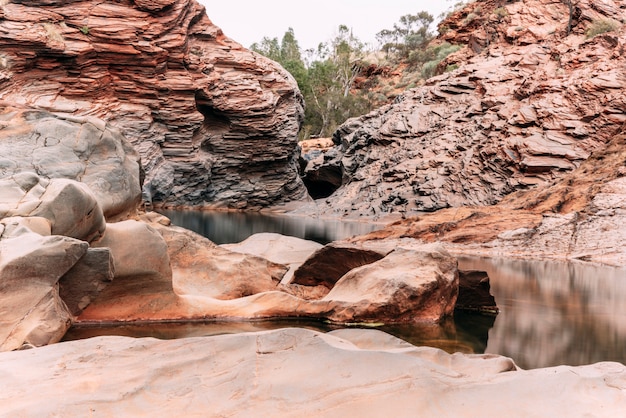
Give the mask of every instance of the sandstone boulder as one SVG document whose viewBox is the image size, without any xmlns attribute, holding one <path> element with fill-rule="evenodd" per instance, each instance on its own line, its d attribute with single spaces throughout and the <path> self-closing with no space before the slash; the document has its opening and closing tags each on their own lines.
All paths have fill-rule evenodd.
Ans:
<svg viewBox="0 0 626 418">
<path fill-rule="evenodd" d="M 255 255 L 266 259 L 272 262 L 285 265 L 289 267 L 289 271 L 282 277 L 281 284 L 290 284 L 295 270 L 317 250 L 323 247 L 320 243 L 274 233 L 258 233 L 237 244 L 224 244 L 220 247 L 236 252 Z"/>
<path fill-rule="evenodd" d="M 322 300 L 333 306 L 333 311 L 328 318 L 338 322 L 354 321 L 373 322 L 402 322 L 437 321 L 453 312 L 458 293 L 458 275 L 456 259 L 440 247 L 427 247 L 419 251 L 404 249 L 394 250 L 382 259 L 367 265 L 353 269 L 339 279 L 330 291 Z"/>
<path fill-rule="evenodd" d="M 355 268 L 370 264 L 385 257 L 392 250 L 378 249 L 370 249 L 357 245 L 339 241 L 328 244 L 314 253 L 295 271 L 292 283 L 301 285 L 312 286 L 322 285 L 331 289 L 340 278 L 351 270 Z"/>
<path fill-rule="evenodd" d="M 59 295 L 66 305 L 70 313 L 75 316 L 79 315 L 86 306 L 113 280 L 115 273 L 112 255 L 109 248 L 89 248 L 85 255 L 59 280 Z"/>
<path fill-rule="evenodd" d="M 115 273 L 115 277 L 120 277 L 150 275 L 157 275 L 166 278 L 171 278 L 171 270 L 167 244 L 155 229 L 145 223 L 133 220 L 107 224 L 106 232 L 102 238 L 91 245 L 95 248 L 108 248 L 112 256 Z"/>
<path fill-rule="evenodd" d="M 105 228 L 105 221 L 101 208 L 88 187 L 84 184 L 69 179 L 58 179 L 46 180 L 33 173 L 23 172 L 4 179 L 0 179 L 0 218 L 12 217 L 16 216 L 44 218 L 50 222 L 50 234 L 67 236 L 87 241 L 93 241 L 101 236 Z"/>
<path fill-rule="evenodd" d="M 102 121 L 93 117 L 74 117 L 69 115 L 53 114 L 39 110 L 30 110 L 0 105 L 0 122 L 4 128 L 0 132 L 0 174 L 6 177 L 13 175 L 15 180 L 26 193 L 34 188 L 31 194 L 37 192 L 37 182 L 41 185 L 44 181 L 38 181 L 31 173 L 35 173 L 42 179 L 67 179 L 86 184 L 100 207 L 94 214 L 100 211 L 111 221 L 124 218 L 136 213 L 141 197 L 139 157 L 119 131 Z M 69 202 L 77 196 L 61 196 Z M 67 222 L 73 222 L 81 217 L 77 216 Z M 75 193 L 69 191 L 54 193 Z M 39 196 L 32 196 L 36 201 Z"/>
<path fill-rule="evenodd" d="M 485 417 L 620 416 L 626 407 L 626 368 L 617 362 L 575 367 L 564 366 L 526 371 L 518 369 L 510 359 L 494 355 L 474 355 L 450 354 L 429 347 L 416 347 L 378 331 L 370 330 L 341 330 L 325 334 L 303 329 L 281 330 L 163 341 L 151 338 L 100 337 L 0 355 L 0 382 L 4 388 L 0 395 L 3 415 L 33 417 L 57 415 L 82 415 L 87 411 L 95 415 L 112 416 L 123 410 L 125 416 L 166 415 L 200 416 L 208 414 L 218 416 L 265 416 L 301 417 L 304 412 L 321 417 L 361 416 L 366 417 L 394 416 L 399 417 L 429 416 L 456 417 L 481 415 Z"/>
<path fill-rule="evenodd" d="M 77 317 L 79 323 L 192 320 L 248 318 L 316 318 L 339 322 L 436 322 L 452 314 L 457 294 L 458 282 L 455 260 L 439 248 L 427 246 L 420 249 L 397 250 L 382 260 L 350 271 L 330 291 L 322 285 L 279 284 L 289 267 L 257 256 L 229 251 L 190 231 L 168 225 L 165 217 L 145 216 L 160 233 L 167 245 L 172 271 L 171 280 L 162 275 L 135 276 L 130 280 L 115 280 Z"/>
<path fill-rule="evenodd" d="M 264 292 L 276 290 L 288 267 L 254 255 L 231 251 L 216 245 L 207 239 L 195 233 L 177 227 L 157 228 L 167 243 L 174 273 L 172 281 L 174 292 L 179 295 L 184 295 L 222 299 L 234 299 Z"/>
<path fill-rule="evenodd" d="M 86 242 L 67 237 L 57 236 L 42 236 L 22 226 L 18 228 L 4 228 L 0 240 L 0 351 L 17 349 L 24 345 L 43 345 L 59 341 L 71 324 L 71 315 L 58 293 L 58 282 L 78 261 L 87 252 L 88 246 Z"/>
</svg>

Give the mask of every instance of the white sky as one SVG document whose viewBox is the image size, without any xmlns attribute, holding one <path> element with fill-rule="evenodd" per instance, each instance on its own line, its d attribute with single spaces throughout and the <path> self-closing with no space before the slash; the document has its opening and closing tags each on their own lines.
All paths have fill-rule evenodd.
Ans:
<svg viewBox="0 0 626 418">
<path fill-rule="evenodd" d="M 222 29 L 226 35 L 248 48 L 253 42 L 258 42 L 265 36 L 272 38 L 276 37 L 280 40 L 289 27 L 293 28 L 301 49 L 316 48 L 319 43 L 328 41 L 335 35 L 340 24 L 348 26 L 361 41 L 376 45 L 375 34 L 384 29 L 391 29 L 401 16 L 408 14 L 416 14 L 422 11 L 429 11 L 437 21 L 440 14 L 452 7 L 455 1 L 447 0 L 314 0 L 307 1 L 296 0 L 197 0 L 206 7 L 207 14 L 213 23 Z"/>
</svg>

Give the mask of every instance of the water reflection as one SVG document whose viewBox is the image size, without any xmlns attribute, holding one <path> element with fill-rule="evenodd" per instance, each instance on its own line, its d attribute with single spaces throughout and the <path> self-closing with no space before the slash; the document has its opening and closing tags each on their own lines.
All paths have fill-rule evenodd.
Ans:
<svg viewBox="0 0 626 418">
<path fill-rule="evenodd" d="M 626 363 L 626 269 L 572 262 L 531 261 L 500 259 L 460 258 L 460 268 L 486 270 L 491 278 L 491 290 L 500 308 L 500 312 L 490 332 L 486 352 L 510 356 L 521 368 L 535 368 L 561 364 L 578 365 L 606 361 L 615 361 Z"/>
<path fill-rule="evenodd" d="M 293 217 L 282 215 L 275 215 L 256 213 L 217 212 L 160 210 L 158 211 L 168 217 L 174 225 L 180 226 L 193 231 L 206 237 L 217 244 L 237 243 L 256 233 L 267 232 L 273 232 L 314 241 L 324 244 L 333 241 L 368 233 L 383 226 L 379 224 L 349 221 L 324 220 L 307 217 Z"/>
<path fill-rule="evenodd" d="M 342 328 L 343 326 L 315 320 L 306 320 L 299 319 L 258 320 L 241 322 L 237 321 L 202 321 L 179 323 L 153 323 L 129 325 L 107 326 L 95 326 L 91 325 L 72 327 L 63 338 L 64 342 L 104 335 L 111 335 L 135 337 L 151 337 L 163 339 L 170 339 L 261 331 L 292 327 L 305 328 L 325 332 Z M 493 325 L 494 317 L 461 314 L 460 317 L 450 318 L 439 324 L 402 324 L 381 326 L 376 328 L 403 339 L 417 346 L 428 346 L 440 348 L 449 352 L 482 353 L 486 350 L 488 331 Z"/>
<path fill-rule="evenodd" d="M 491 288 L 501 312 L 495 318 L 469 314 L 459 314 L 439 325 L 389 325 L 378 328 L 414 344 L 437 347 L 450 352 L 479 353 L 495 353 L 513 358 L 520 367 L 527 369 L 565 364 L 574 365 L 588 364 L 606 360 L 626 363 L 626 269 L 583 264 L 547 261 L 527 261 L 504 259 L 460 258 L 461 269 L 487 270 L 491 279 Z M 159 338 L 173 338 L 266 330 L 287 327 L 302 327 L 324 331 L 338 328 L 318 321 L 280 320 L 275 321 L 190 323 L 180 324 L 156 324 L 101 328 L 74 328 L 66 335 L 66 340 L 102 335 L 151 336 Z"/>
<path fill-rule="evenodd" d="M 491 280 L 491 290 L 501 311 L 496 318 L 465 314 L 459 314 L 437 326 L 429 325 L 390 325 L 379 328 L 414 344 L 438 347 L 450 352 L 481 353 L 495 353 L 513 358 L 520 367 L 529 369 L 563 364 L 574 365 L 588 364 L 606 360 L 626 363 L 626 269 L 572 262 L 533 261 L 463 257 L 458 260 L 461 269 L 487 271 Z M 324 221 L 313 219 L 257 214 L 163 211 L 176 224 L 200 233 L 218 244 L 238 242 L 257 232 L 277 232 L 323 243 L 370 231 L 380 226 L 365 223 Z M 184 324 L 160 324 L 103 328 L 72 329 L 65 339 L 84 338 L 95 335 L 154 336 L 160 338 L 172 338 L 265 330 L 286 327 L 303 327 L 324 331 L 338 327 L 314 321 L 282 320 L 281 321 L 188 323 Z"/>
</svg>

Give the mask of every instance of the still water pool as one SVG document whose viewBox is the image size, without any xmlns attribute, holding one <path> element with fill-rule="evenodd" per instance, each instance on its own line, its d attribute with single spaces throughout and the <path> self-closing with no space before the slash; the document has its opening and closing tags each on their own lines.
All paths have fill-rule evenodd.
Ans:
<svg viewBox="0 0 626 418">
<path fill-rule="evenodd" d="M 539 261 L 470 257 L 461 257 L 458 264 L 461 269 L 487 271 L 491 280 L 492 292 L 500 309 L 497 317 L 463 314 L 458 314 L 438 325 L 391 325 L 378 328 L 415 344 L 441 348 L 449 352 L 492 353 L 512 357 L 521 368 L 536 368 L 563 364 L 578 365 L 610 360 L 626 363 L 626 269 L 570 262 Z M 326 242 L 368 232 L 380 226 L 361 223 L 330 222 L 287 217 L 230 213 L 164 212 L 174 223 L 202 234 L 217 243 L 238 242 L 256 232 L 276 232 Z M 67 333 L 66 340 L 102 335 L 151 336 L 164 339 L 263 330 L 293 326 L 328 331 L 337 327 L 315 321 L 281 320 L 246 322 L 199 322 L 179 324 L 157 324 L 134 326 L 73 328 Z"/>
</svg>

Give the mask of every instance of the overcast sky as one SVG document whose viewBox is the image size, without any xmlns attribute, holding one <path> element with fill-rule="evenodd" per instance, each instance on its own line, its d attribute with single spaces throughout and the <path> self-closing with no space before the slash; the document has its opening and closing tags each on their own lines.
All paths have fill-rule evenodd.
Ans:
<svg viewBox="0 0 626 418">
<path fill-rule="evenodd" d="M 348 26 L 361 41 L 375 43 L 375 34 L 384 29 L 391 29 L 401 16 L 408 14 L 416 14 L 421 11 L 428 11 L 437 19 L 440 14 L 452 7 L 455 1 L 445 0 L 313 0 L 306 1 L 297 0 L 198 0 L 206 7 L 209 18 L 229 37 L 247 47 L 267 36 L 271 38 L 276 37 L 280 40 L 289 27 L 293 28 L 300 46 L 303 50 L 316 47 L 321 42 L 325 42 L 332 38 L 340 24 Z"/>
</svg>

